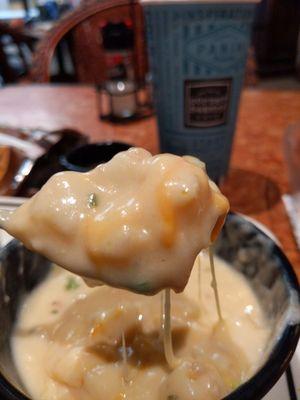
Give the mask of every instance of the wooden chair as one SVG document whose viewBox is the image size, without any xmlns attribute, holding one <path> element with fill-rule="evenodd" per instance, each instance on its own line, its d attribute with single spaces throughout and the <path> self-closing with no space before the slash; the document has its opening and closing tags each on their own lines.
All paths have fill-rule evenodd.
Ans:
<svg viewBox="0 0 300 400">
<path fill-rule="evenodd" d="M 4 83 L 12 83 L 29 74 L 31 58 L 34 47 L 34 40 L 26 35 L 22 28 L 10 26 L 9 24 L 3 23 L 0 22 L 0 74 Z M 12 49 L 15 54 L 10 54 Z M 14 62 L 12 62 L 17 60 L 18 65 Z"/>
<path fill-rule="evenodd" d="M 35 52 L 31 74 L 34 81 L 39 82 L 50 82 L 50 67 L 54 52 L 59 42 L 67 36 L 69 38 L 70 48 L 75 70 L 77 81 L 83 83 L 102 84 L 107 78 L 107 70 L 105 60 L 105 55 L 102 43 L 101 28 L 104 22 L 118 22 L 129 18 L 133 22 L 134 36 L 134 48 L 133 53 L 135 76 L 138 82 L 143 82 L 148 69 L 145 40 L 144 23 L 143 14 L 141 6 L 136 0 L 102 0 L 98 1 L 85 2 L 77 9 L 58 22 L 54 27 L 40 42 Z"/>
</svg>

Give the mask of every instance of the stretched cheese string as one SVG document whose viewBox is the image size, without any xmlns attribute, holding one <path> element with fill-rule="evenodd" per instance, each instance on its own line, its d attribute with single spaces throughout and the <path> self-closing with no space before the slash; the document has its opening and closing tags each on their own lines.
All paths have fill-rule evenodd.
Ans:
<svg viewBox="0 0 300 400">
<path fill-rule="evenodd" d="M 175 356 L 173 350 L 172 340 L 171 323 L 171 306 L 170 289 L 168 288 L 164 290 L 164 300 L 163 305 L 164 303 L 163 320 L 163 335 L 164 351 L 166 360 L 170 368 L 173 369 L 177 366 L 179 361 Z"/>
<path fill-rule="evenodd" d="M 217 284 L 215 269 L 213 252 L 213 248 L 211 244 L 208 249 L 209 256 L 210 266 L 212 277 L 211 286 L 214 292 L 214 294 L 216 305 L 217 312 L 218 314 L 219 322 L 223 321 L 223 317 L 222 316 L 220 302 Z"/>
<path fill-rule="evenodd" d="M 121 340 L 122 338 L 122 348 L 121 348 L 123 367 L 123 379 L 125 383 L 129 383 L 128 369 L 127 356 L 126 343 L 124 331 L 122 331 Z"/>
<path fill-rule="evenodd" d="M 164 333 L 164 300 L 165 296 L 164 295 L 164 291 L 161 291 L 160 296 L 160 324 L 161 328 L 160 333 L 160 337 L 163 341 Z"/>
<path fill-rule="evenodd" d="M 201 285 L 201 253 L 197 256 L 197 261 L 198 275 L 198 297 L 200 308 L 201 309 L 202 296 Z"/>
</svg>

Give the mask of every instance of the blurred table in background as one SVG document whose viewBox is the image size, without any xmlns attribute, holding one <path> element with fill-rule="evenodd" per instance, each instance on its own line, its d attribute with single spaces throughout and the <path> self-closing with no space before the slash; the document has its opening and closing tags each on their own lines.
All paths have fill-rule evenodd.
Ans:
<svg viewBox="0 0 300 400">
<path fill-rule="evenodd" d="M 229 175 L 223 186 L 224 193 L 230 198 L 232 210 L 240 212 L 258 220 L 272 230 L 282 244 L 286 254 L 294 266 L 300 279 L 300 257 L 281 198 L 282 194 L 287 193 L 289 189 L 287 170 L 283 154 L 283 135 L 288 125 L 300 119 L 300 91 L 285 91 L 252 89 L 243 91 Z M 51 130 L 66 128 L 76 129 L 89 136 L 92 141 L 120 140 L 144 147 L 154 153 L 158 151 L 157 131 L 155 117 L 124 125 L 113 125 L 99 120 L 96 93 L 93 88 L 86 86 L 53 86 L 31 85 L 27 86 L 7 87 L 0 91 L 0 126 L 28 128 L 40 128 Z"/>
</svg>

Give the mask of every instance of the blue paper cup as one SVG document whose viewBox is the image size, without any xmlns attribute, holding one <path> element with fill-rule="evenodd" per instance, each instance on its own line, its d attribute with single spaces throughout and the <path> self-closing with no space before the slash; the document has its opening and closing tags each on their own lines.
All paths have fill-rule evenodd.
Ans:
<svg viewBox="0 0 300 400">
<path fill-rule="evenodd" d="M 166 1 L 142 0 L 145 13 L 149 55 L 154 84 L 154 94 L 159 128 L 161 151 L 174 153 L 179 155 L 188 154 L 197 156 L 206 162 L 208 173 L 216 182 L 225 175 L 228 168 L 241 90 L 243 84 L 245 67 L 256 1 L 229 1 L 225 2 L 215 1 Z"/>
</svg>

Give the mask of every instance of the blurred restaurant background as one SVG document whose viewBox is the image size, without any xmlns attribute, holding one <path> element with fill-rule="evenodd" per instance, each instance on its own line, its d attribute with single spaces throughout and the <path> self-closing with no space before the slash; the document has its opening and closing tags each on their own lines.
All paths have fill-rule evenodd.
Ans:
<svg viewBox="0 0 300 400">
<path fill-rule="evenodd" d="M 97 84 L 106 78 L 132 74 L 132 68 L 136 68 L 136 63 L 142 64 L 140 60 L 133 60 L 132 56 L 138 45 L 135 41 L 145 39 L 135 37 L 143 34 L 139 26 L 142 17 L 135 14 L 134 5 L 130 11 L 130 2 L 126 13 L 121 15 L 117 9 L 115 12 L 95 14 L 94 21 L 97 26 L 95 36 L 91 41 L 89 27 L 82 22 L 81 27 L 70 29 L 66 27 L 60 40 L 56 44 L 49 42 L 49 50 L 54 51 L 52 59 L 46 61 L 51 62 L 48 76 L 39 76 L 39 72 L 34 67 L 45 61 L 39 46 L 55 25 L 59 25 L 66 16 L 76 10 L 82 10 L 94 1 L 86 0 L 0 0 L 0 82 L 1 86 L 12 83 L 25 83 L 33 81 L 44 82 L 85 82 Z M 299 37 L 300 15 L 300 4 L 298 0 L 263 0 L 257 7 L 253 29 L 252 44 L 247 67 L 246 85 L 255 85 L 298 84 L 300 72 L 300 41 Z M 146 65 L 139 65 L 140 69 L 137 73 L 139 80 L 145 73 Z M 145 56 L 139 53 L 139 57 Z"/>
<path fill-rule="evenodd" d="M 161 150 L 158 132 L 155 103 L 153 87 L 153 76 L 160 71 L 151 71 L 148 56 L 144 13 L 141 4 L 134 0 L 0 0 L 0 209 L 13 209 L 22 203 L 26 197 L 32 196 L 54 173 L 65 170 L 85 172 L 102 162 L 106 162 L 118 152 L 133 146 L 143 147 L 155 154 Z M 235 94 L 236 107 L 232 114 L 231 126 L 234 133 L 233 147 L 229 146 L 223 149 L 215 132 L 227 122 L 228 105 L 222 103 L 231 90 L 230 85 L 237 78 L 234 74 L 225 77 L 221 86 L 206 92 L 222 108 L 211 134 L 206 130 L 206 140 L 212 154 L 217 150 L 230 155 L 229 170 L 217 182 L 230 201 L 231 210 L 244 214 L 280 244 L 300 278 L 300 0 L 262 0 L 256 7 L 241 96 L 239 88 Z M 210 99 L 202 99 L 201 87 L 195 90 L 197 114 L 192 122 L 199 126 L 199 118 L 210 118 L 209 111 L 201 104 L 208 104 Z M 265 400 L 284 400 L 297 397 L 288 397 L 286 385 L 278 389 L 283 380 Z M 300 359 L 298 346 L 298 360 L 294 372 L 300 388 Z M 179 61 L 171 58 L 163 67 L 166 71 Z M 181 136 L 176 136 L 183 144 L 186 138 L 187 124 Z M 176 113 L 167 112 L 170 124 L 176 119 Z M 172 88 L 166 92 L 172 102 Z M 238 118 L 235 126 L 235 115 L 238 108 Z M 219 46 L 222 51 L 222 37 Z"/>
</svg>

